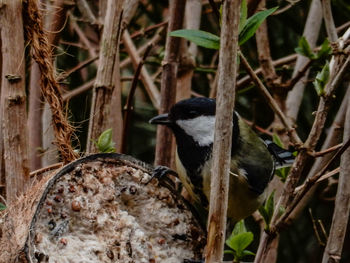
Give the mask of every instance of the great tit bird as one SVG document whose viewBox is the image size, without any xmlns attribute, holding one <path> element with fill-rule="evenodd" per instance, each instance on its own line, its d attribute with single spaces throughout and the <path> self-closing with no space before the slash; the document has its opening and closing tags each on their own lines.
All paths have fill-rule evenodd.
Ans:
<svg viewBox="0 0 350 263">
<path fill-rule="evenodd" d="M 150 124 L 156 124 L 165 125 L 171 129 L 175 136 L 177 145 L 176 158 L 176 167 L 179 178 L 194 202 L 207 208 L 210 192 L 210 183 L 212 160 L 212 150 L 214 138 L 215 115 L 216 103 L 214 99 L 204 98 L 192 98 L 178 102 L 171 108 L 169 113 L 159 115 L 151 119 Z M 229 191 L 227 216 L 235 222 L 245 218 L 250 215 L 261 206 L 265 199 L 267 186 L 273 176 L 276 165 L 281 165 L 291 163 L 294 159 L 292 153 L 279 147 L 271 141 L 264 142 L 241 118 L 235 111 L 233 117 L 232 142 Z"/>
</svg>

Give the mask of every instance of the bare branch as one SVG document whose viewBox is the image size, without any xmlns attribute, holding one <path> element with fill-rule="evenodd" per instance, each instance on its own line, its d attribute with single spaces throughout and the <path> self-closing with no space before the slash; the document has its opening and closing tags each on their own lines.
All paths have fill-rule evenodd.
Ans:
<svg viewBox="0 0 350 263">
<path fill-rule="evenodd" d="M 324 253 L 322 263 L 333 262 L 339 262 L 340 258 L 341 258 L 342 250 L 349 218 L 350 208 L 350 182 L 349 178 L 350 170 L 350 149 L 347 149 L 341 157 L 340 168 L 340 172 L 338 184 L 338 188 L 336 198 L 331 228 Z M 343 141 L 345 146 L 346 142 L 350 136 L 350 121 L 345 122 Z M 350 97 L 348 97 L 348 103 L 346 115 L 346 119 L 349 120 L 350 118 Z"/>
<path fill-rule="evenodd" d="M 153 46 L 149 45 L 145 52 L 141 61 L 140 61 L 138 66 L 135 72 L 134 76 L 129 93 L 127 99 L 125 107 L 124 115 L 123 130 L 122 134 L 123 134 L 122 144 L 120 148 L 121 148 L 121 153 L 126 153 L 127 140 L 128 136 L 128 132 L 130 124 L 130 120 L 132 111 L 132 102 L 136 89 L 141 70 L 146 60 L 146 59 L 150 52 Z"/>
<path fill-rule="evenodd" d="M 165 113 L 169 111 L 171 106 L 175 103 L 176 97 L 177 71 L 178 71 L 180 43 L 181 39 L 180 38 L 172 37 L 168 34 L 166 39 L 165 56 L 162 62 L 162 72 L 161 95 L 159 113 Z M 155 164 L 162 165 L 171 166 L 172 162 L 172 154 L 170 145 L 172 145 L 173 137 L 170 130 L 166 126 L 159 125 L 157 128 L 157 138 L 155 160 Z M 169 8 L 170 12 L 170 16 L 168 28 L 168 33 L 175 30 L 182 28 L 183 24 L 186 0 L 171 0 Z"/>
<path fill-rule="evenodd" d="M 258 55 L 260 66 L 261 67 L 264 78 L 268 87 L 272 87 L 275 86 L 275 82 L 278 78 L 274 67 L 272 61 L 270 50 L 269 40 L 268 35 L 267 23 L 268 22 L 264 21 L 256 32 L 256 41 L 257 45 Z M 259 5 L 257 9 L 265 9 L 266 4 L 266 0 L 262 0 Z"/>
<path fill-rule="evenodd" d="M 327 34 L 329 38 L 330 41 L 333 42 L 337 41 L 338 38 L 336 28 L 334 22 L 331 8 L 331 4 L 330 0 L 322 0 L 322 5 L 323 15 L 326 27 Z"/>
<path fill-rule="evenodd" d="M 322 8 L 320 0 L 312 0 L 309 12 L 307 18 L 304 30 L 303 35 L 309 43 L 311 48 L 315 47 L 318 37 L 322 21 Z M 293 124 L 297 118 L 301 102 L 304 92 L 306 82 L 308 75 L 308 71 L 306 71 L 303 77 L 295 84 L 293 89 L 289 93 L 287 97 L 286 106 L 287 110 L 286 114 Z M 301 68 L 307 63 L 308 59 L 302 55 L 298 55 L 295 67 L 293 73 L 293 78 L 297 75 Z"/>
<path fill-rule="evenodd" d="M 287 131 L 291 137 L 293 143 L 300 146 L 302 142 L 298 136 L 294 128 L 291 127 L 287 119 L 284 114 L 281 110 L 276 102 L 264 85 L 255 73 L 251 67 L 242 53 L 240 51 L 240 57 L 243 65 L 247 71 L 247 72 L 251 77 L 266 99 L 268 103 L 280 119 L 283 124 L 287 130 Z"/>
<path fill-rule="evenodd" d="M 219 61 L 219 76 L 217 96 L 217 104 L 213 151 L 213 164 L 211 176 L 210 199 L 208 223 L 208 233 L 206 253 L 206 263 L 222 262 L 225 237 L 227 207 L 229 184 L 230 163 L 232 140 L 232 119 L 234 106 L 237 70 L 238 70 L 237 60 L 238 40 L 238 34 L 240 7 L 240 1 L 231 0 L 226 0 L 223 5 L 223 12 L 221 34 L 221 39 Z"/>
<path fill-rule="evenodd" d="M 142 67 L 140 75 L 143 83 L 145 87 L 146 91 L 150 98 L 154 107 L 158 109 L 159 107 L 160 98 L 160 94 L 146 68 Z M 131 38 L 127 30 L 125 30 L 122 37 L 124 45 L 127 50 L 127 51 L 130 56 L 135 70 L 137 68 L 140 63 L 141 59 L 134 44 L 133 43 Z"/>
<path fill-rule="evenodd" d="M 86 0 L 77 0 L 76 3 L 76 4 L 84 19 L 88 21 L 90 24 L 95 25 L 93 24 L 98 24 L 98 20 L 97 19 L 93 13 L 89 5 Z"/>
<path fill-rule="evenodd" d="M 5 1 L 1 11 L 0 20 L 2 66 L 1 79 L 1 97 L 0 106 L 2 137 L 0 138 L 3 142 L 3 154 L 5 171 L 6 187 L 7 203 L 11 204 L 17 200 L 17 196 L 23 193 L 27 188 L 29 181 L 28 147 L 26 117 L 26 102 L 24 56 L 24 41 L 22 11 L 22 1 L 19 0 Z"/>
<path fill-rule="evenodd" d="M 91 108 L 87 147 L 87 152 L 94 152 L 96 148 L 91 139 L 97 139 L 100 134 L 109 127 L 110 123 L 109 122 L 111 97 L 115 86 L 115 67 L 116 65 L 115 60 L 116 54 L 119 54 L 119 43 L 121 31 L 122 11 L 123 1 L 108 0 L 107 9 L 101 42 L 101 46 L 99 56 L 99 65 L 95 82 Z"/>
</svg>

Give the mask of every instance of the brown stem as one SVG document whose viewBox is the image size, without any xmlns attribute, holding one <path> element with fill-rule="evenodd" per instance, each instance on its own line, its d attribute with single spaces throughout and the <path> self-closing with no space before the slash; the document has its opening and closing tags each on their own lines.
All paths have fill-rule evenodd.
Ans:
<svg viewBox="0 0 350 263">
<path fill-rule="evenodd" d="M 123 1 L 119 1 L 109 0 L 107 4 L 107 9 L 101 42 L 101 46 L 99 56 L 99 65 L 95 82 L 91 108 L 87 147 L 87 152 L 96 152 L 96 145 L 90 140 L 96 140 L 104 130 L 110 127 L 110 110 L 112 94 L 115 86 L 115 75 L 116 65 L 115 60 L 116 54 L 119 54 L 119 43 L 121 31 L 122 11 Z"/>
<path fill-rule="evenodd" d="M 229 184 L 229 180 L 231 157 L 232 125 L 232 120 L 235 97 L 236 79 L 238 67 L 237 62 L 239 20 L 240 8 L 240 1 L 231 0 L 226 0 L 223 5 L 223 11 L 221 37 L 219 60 L 219 79 L 218 84 L 216 117 L 214 138 L 213 151 L 213 164 L 211 177 L 210 196 L 208 223 L 208 232 L 206 252 L 206 263 L 222 262 L 225 237 L 227 207 Z"/>
<path fill-rule="evenodd" d="M 153 46 L 151 43 L 147 48 L 144 54 L 142 59 L 139 63 L 135 72 L 134 76 L 129 93 L 127 97 L 124 113 L 123 131 L 122 133 L 123 135 L 121 149 L 121 153 L 126 153 L 126 149 L 129 129 L 131 116 L 132 112 L 132 101 L 135 93 L 141 70 L 146 60 L 146 59 L 150 52 Z"/>
<path fill-rule="evenodd" d="M 324 253 L 322 263 L 333 262 L 339 262 L 341 257 L 347 227 L 349 218 L 350 210 L 350 182 L 349 178 L 350 170 L 350 149 L 347 149 L 341 156 L 340 168 L 340 172 L 334 210 L 331 228 Z M 350 141 L 350 132 L 350 121 L 345 122 L 344 133 L 343 140 L 345 146 L 346 140 Z M 350 118 L 350 97 L 348 97 L 348 103 L 346 115 L 346 119 L 349 120 Z"/>
<path fill-rule="evenodd" d="M 331 8 L 331 4 L 330 0 L 322 0 L 322 5 L 323 15 L 325 23 L 327 34 L 330 41 L 333 42 L 337 41 L 338 38 L 336 28 L 334 22 Z"/>
<path fill-rule="evenodd" d="M 1 138 L 3 145 L 3 154 L 0 158 L 4 158 L 4 162 L 6 186 L 7 203 L 11 204 L 15 202 L 19 195 L 23 194 L 27 188 L 29 181 L 28 147 L 26 117 L 25 69 L 23 60 L 25 52 L 24 49 L 24 40 L 22 14 L 22 1 L 17 0 L 3 2 L 0 18 L 1 28 L 1 55 L 2 59 L 1 84 L 1 96 L 0 107 L 2 136 Z"/>
<path fill-rule="evenodd" d="M 262 73 L 266 82 L 267 86 L 271 88 L 275 86 L 275 81 L 276 81 L 278 77 L 276 73 L 275 69 L 273 65 L 271 56 L 270 49 L 268 34 L 267 23 L 268 22 L 264 21 L 256 32 L 256 39 L 258 55 L 259 63 L 262 70 Z M 266 4 L 266 0 L 262 0 L 259 5 L 257 9 L 265 9 Z"/>
<path fill-rule="evenodd" d="M 169 111 L 171 106 L 175 103 L 176 95 L 177 72 L 179 60 L 179 56 L 180 38 L 172 37 L 168 34 L 166 39 L 165 56 L 162 65 L 163 73 L 162 71 L 161 93 L 160 108 L 159 113 L 165 113 Z M 170 130 L 161 125 L 157 127 L 157 138 L 155 160 L 155 164 L 169 166 L 172 164 L 171 155 L 172 157 L 171 148 L 173 138 Z M 182 28 L 185 9 L 186 0 L 172 0 L 170 3 L 170 16 L 168 28 L 168 33 L 172 31 Z"/>
</svg>

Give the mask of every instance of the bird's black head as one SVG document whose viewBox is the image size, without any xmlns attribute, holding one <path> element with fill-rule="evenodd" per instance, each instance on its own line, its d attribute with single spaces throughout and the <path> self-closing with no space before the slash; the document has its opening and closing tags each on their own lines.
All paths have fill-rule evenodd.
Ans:
<svg viewBox="0 0 350 263">
<path fill-rule="evenodd" d="M 216 104 L 214 99 L 204 98 L 189 98 L 191 99 L 186 99 L 178 102 L 171 108 L 169 113 L 159 115 L 151 119 L 150 122 L 152 124 L 158 124 L 169 125 L 179 120 L 187 120 L 196 118 L 202 116 L 214 116 L 215 114 Z"/>
<path fill-rule="evenodd" d="M 211 145 L 213 141 L 214 135 L 215 116 L 216 104 L 214 99 L 204 98 L 192 98 L 190 99 L 183 100 L 177 103 L 171 108 L 169 113 L 159 115 L 151 119 L 150 122 L 152 124 L 160 124 L 165 125 L 171 128 L 175 134 L 176 138 L 179 133 L 183 134 L 183 132 L 187 135 L 192 137 L 193 139 L 198 145 L 203 146 Z"/>
</svg>

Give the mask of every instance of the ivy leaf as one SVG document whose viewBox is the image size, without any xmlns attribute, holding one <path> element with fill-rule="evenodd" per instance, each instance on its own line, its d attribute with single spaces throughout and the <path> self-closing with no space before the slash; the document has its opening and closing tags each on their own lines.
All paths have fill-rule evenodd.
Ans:
<svg viewBox="0 0 350 263">
<path fill-rule="evenodd" d="M 176 37 L 181 37 L 193 42 L 199 46 L 201 46 L 210 49 L 214 49 L 218 50 L 220 47 L 220 38 L 217 36 L 211 33 L 199 30 L 187 29 L 182 29 L 180 30 L 172 31 L 169 36 Z"/>
<path fill-rule="evenodd" d="M 2 211 L 6 209 L 6 208 L 5 204 L 4 204 L 0 202 L 0 211 Z"/>
<path fill-rule="evenodd" d="M 259 12 L 248 18 L 242 30 L 239 35 L 239 45 L 242 45 L 254 35 L 256 31 L 264 20 L 270 15 L 278 9 L 278 7 L 275 7 L 270 9 Z"/>
<path fill-rule="evenodd" d="M 324 89 L 329 79 L 330 73 L 329 67 L 329 63 L 327 60 L 326 63 L 320 72 L 318 72 L 314 81 L 313 84 L 317 93 L 319 96 L 323 96 L 324 94 Z"/>
<path fill-rule="evenodd" d="M 308 42 L 304 36 L 302 36 L 299 40 L 298 46 L 299 47 L 295 48 L 296 53 L 300 54 L 311 59 L 315 59 L 316 57 L 314 53 L 312 51 L 310 46 Z"/>
</svg>

